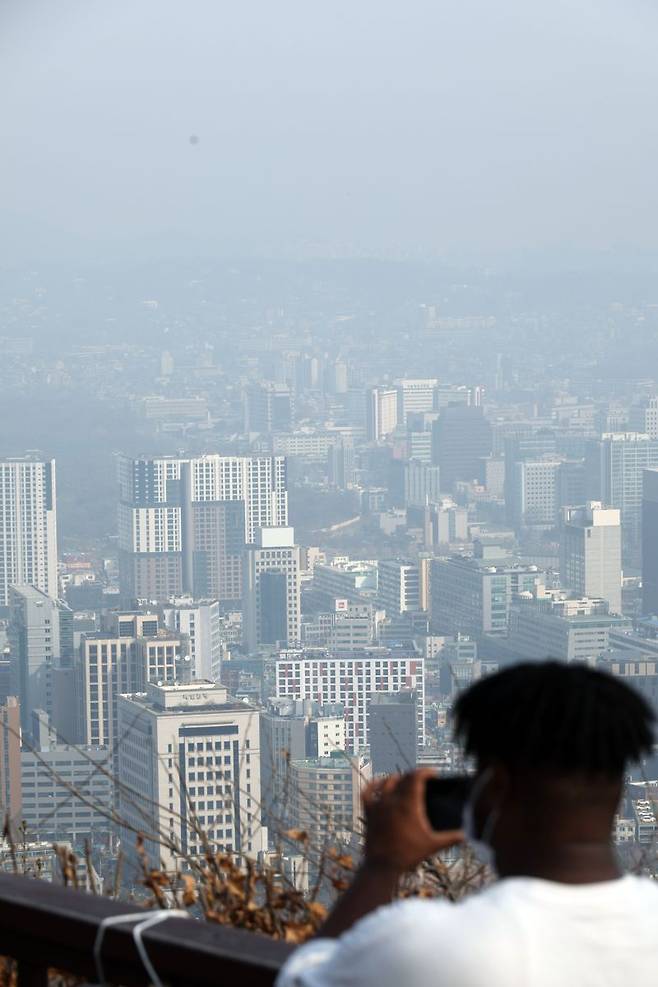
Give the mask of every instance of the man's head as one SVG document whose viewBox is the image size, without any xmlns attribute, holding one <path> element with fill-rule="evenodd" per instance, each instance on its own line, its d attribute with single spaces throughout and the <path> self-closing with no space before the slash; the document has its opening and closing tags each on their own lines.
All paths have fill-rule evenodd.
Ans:
<svg viewBox="0 0 658 987">
<path fill-rule="evenodd" d="M 477 836 L 487 830 L 498 860 L 521 854 L 530 846 L 593 845 L 609 841 L 612 822 L 622 787 L 625 768 L 652 748 L 654 715 L 644 699 L 618 679 L 583 665 L 552 662 L 519 664 L 481 680 L 460 696 L 455 707 L 456 734 L 463 742 L 467 754 L 475 758 L 481 781 L 473 811 Z"/>
</svg>

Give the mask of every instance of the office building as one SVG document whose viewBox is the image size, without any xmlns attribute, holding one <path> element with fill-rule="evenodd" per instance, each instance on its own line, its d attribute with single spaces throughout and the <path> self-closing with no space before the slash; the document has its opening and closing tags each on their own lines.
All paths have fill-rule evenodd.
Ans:
<svg viewBox="0 0 658 987">
<path fill-rule="evenodd" d="M 200 599 L 194 602 L 190 599 L 173 600 L 174 606 L 163 608 L 163 618 L 165 627 L 175 634 L 183 636 L 187 643 L 187 652 L 191 660 L 191 674 L 193 678 L 216 681 L 220 679 L 222 652 L 220 605 L 217 601 Z"/>
<path fill-rule="evenodd" d="M 346 746 L 349 751 L 359 751 L 369 743 L 368 720 L 371 697 L 374 692 L 416 691 L 417 698 L 419 745 L 424 744 L 424 661 L 420 656 L 400 650 L 374 647 L 365 651 L 342 654 L 293 651 L 282 652 L 276 663 L 276 696 L 299 700 L 314 700 L 322 706 L 340 704 L 345 708 Z"/>
<path fill-rule="evenodd" d="M 245 543 L 245 503 L 239 500 L 222 500 L 218 501 L 200 501 L 193 504 L 189 516 L 189 522 L 184 525 L 183 558 L 183 578 L 193 598 L 209 598 L 221 601 L 223 605 L 239 605 L 242 592 L 242 562 Z"/>
<path fill-rule="evenodd" d="M 518 502 L 518 498 L 521 488 L 517 480 L 517 464 L 527 460 L 537 461 L 545 458 L 556 459 L 556 442 L 555 433 L 549 429 L 536 429 L 526 426 L 522 426 L 513 434 L 505 435 L 502 440 L 504 450 L 505 476 L 504 497 L 508 522 L 515 524 L 523 514 L 523 508 Z"/>
<path fill-rule="evenodd" d="M 439 467 L 430 465 L 418 460 L 410 460 L 404 467 L 404 506 L 421 507 L 429 503 L 437 502 L 440 498 L 440 472 Z"/>
<path fill-rule="evenodd" d="M 101 839 L 107 842 L 113 827 L 114 790 L 111 753 L 107 749 L 69 746 L 56 742 L 45 711 L 34 711 L 32 733 L 34 746 L 23 750 L 20 755 L 22 803 L 22 820 L 25 826 L 28 839 L 58 842 L 63 839 L 69 840 L 77 849 L 83 849 L 87 839 L 97 844 Z"/>
<path fill-rule="evenodd" d="M 467 405 L 449 405 L 442 410 L 438 419 L 433 426 L 433 463 L 439 467 L 442 488 L 447 492 L 452 491 L 456 482 L 460 480 L 468 481 L 478 478 L 481 469 L 480 460 L 484 457 L 489 456 L 492 450 L 492 435 L 490 423 L 485 417 L 481 408 Z"/>
<path fill-rule="evenodd" d="M 84 745 L 109 748 L 115 756 L 117 743 L 121 738 L 118 728 L 118 699 L 121 694 L 142 692 L 148 682 L 173 682 L 190 676 L 190 664 L 184 660 L 188 655 L 188 641 L 186 637 L 159 628 L 152 615 L 124 615 L 118 615 L 117 619 L 118 631 L 112 634 L 101 633 L 83 636 L 80 647 L 76 690 L 79 704 L 79 734 Z"/>
<path fill-rule="evenodd" d="M 555 526 L 558 520 L 558 480 L 561 463 L 558 459 L 545 458 L 540 460 L 524 460 L 516 463 L 514 467 L 512 500 L 513 508 L 510 519 L 517 530 L 530 527 L 550 528 Z"/>
<path fill-rule="evenodd" d="M 644 616 L 658 615 L 658 469 L 643 471 L 642 530 L 642 612 Z"/>
<path fill-rule="evenodd" d="M 14 828 L 15 836 L 22 820 L 21 755 L 21 718 L 19 705 L 17 697 L 9 696 L 0 707 L 0 810 L 3 820 L 8 822 Z"/>
<path fill-rule="evenodd" d="M 119 553 L 122 594 L 125 600 L 166 600 L 188 593 L 229 602 L 238 600 L 242 581 L 241 566 L 243 545 L 253 542 L 258 528 L 265 526 L 285 526 L 287 522 L 287 486 L 285 457 L 276 456 L 234 457 L 207 455 L 195 458 L 132 459 L 124 456 L 119 457 Z"/>
<path fill-rule="evenodd" d="M 495 555 L 488 557 L 485 551 L 484 557 L 460 556 L 434 560 L 432 564 L 431 587 L 431 625 L 434 633 L 447 635 L 466 634 L 477 638 L 484 634 L 503 637 L 507 634 L 512 601 L 522 593 L 533 592 L 542 577 L 537 567 Z"/>
<path fill-rule="evenodd" d="M 610 629 L 631 629 L 631 622 L 619 616 L 610 614 L 607 603 L 602 600 L 564 598 L 564 594 L 554 594 L 541 598 L 517 600 L 511 610 L 509 634 L 506 643 L 510 654 L 528 660 L 560 659 L 565 661 L 594 659 L 600 657 L 610 648 Z"/>
<path fill-rule="evenodd" d="M 378 571 L 377 562 L 352 560 L 346 559 L 334 559 L 331 564 L 316 564 L 313 571 L 313 589 L 327 607 L 333 609 L 335 600 L 344 599 L 350 602 L 363 602 L 364 597 L 374 597 L 377 591 L 378 579 Z"/>
<path fill-rule="evenodd" d="M 600 447 L 601 487 L 601 502 L 607 506 L 619 508 L 622 527 L 622 547 L 625 559 L 631 562 L 637 562 L 639 558 L 641 534 L 643 470 L 658 469 L 658 440 L 651 440 L 647 433 L 621 432 L 603 434 Z"/>
<path fill-rule="evenodd" d="M 588 502 L 585 506 L 564 508 L 561 528 L 560 563 L 560 578 L 562 586 L 580 597 L 600 598 L 606 601 L 611 613 L 622 613 L 622 567 L 620 511 L 615 508 L 603 508 L 600 502 Z"/>
<path fill-rule="evenodd" d="M 261 824 L 260 739 L 258 711 L 247 704 L 232 700 L 223 686 L 199 681 L 191 684 L 146 685 L 146 692 L 119 698 L 119 730 L 123 740 L 119 748 L 119 816 L 133 828 L 124 831 L 122 841 L 129 871 L 140 869 L 135 853 L 135 830 L 145 833 L 145 847 L 153 866 L 172 872 L 187 855 L 201 860 L 205 854 L 203 833 L 214 850 L 254 857 L 267 847 L 267 835 Z M 164 834 L 170 846 L 158 845 L 151 834 Z"/>
<path fill-rule="evenodd" d="M 615 633 L 610 633 L 610 639 L 611 653 L 605 654 L 597 660 L 596 667 L 601 670 L 620 678 L 629 686 L 636 689 L 653 708 L 654 712 L 658 717 L 658 655 L 646 655 L 639 651 L 634 654 L 625 654 L 621 651 L 615 651 Z"/>
<path fill-rule="evenodd" d="M 259 528 L 256 544 L 248 547 L 245 552 L 243 571 L 243 612 L 244 618 L 243 637 L 246 648 L 251 652 L 262 646 L 277 645 L 282 647 L 293 646 L 300 641 L 301 606 L 300 583 L 300 549 L 294 542 L 294 528 Z"/>
<path fill-rule="evenodd" d="M 44 709 L 51 715 L 53 711 L 53 670 L 56 664 L 70 665 L 73 660 L 73 613 L 64 603 L 53 599 L 37 588 L 30 586 L 11 586 L 9 592 L 9 603 L 10 613 L 8 633 L 15 680 L 18 686 L 18 696 L 21 706 L 22 728 L 28 735 L 31 728 L 31 712 L 35 709 Z"/>
<path fill-rule="evenodd" d="M 286 805 L 290 788 L 290 762 L 311 757 L 327 757 L 336 751 L 344 751 L 346 747 L 346 737 L 344 711 L 342 706 L 338 705 L 324 707 L 313 701 L 298 701 L 286 698 L 270 698 L 260 716 L 261 746 L 261 787 L 264 816 L 271 836 L 277 836 L 286 813 Z"/>
<path fill-rule="evenodd" d="M 417 562 L 394 560 L 383 560 L 378 563 L 378 599 L 380 604 L 385 610 L 388 618 L 393 618 L 400 614 L 421 609 L 420 604 L 420 592 L 419 569 Z"/>
<path fill-rule="evenodd" d="M 371 700 L 369 719 L 369 742 L 372 771 L 373 775 L 401 773 L 415 769 L 418 756 L 418 723 L 415 693 L 411 691 L 395 693 L 374 693 Z"/>
<path fill-rule="evenodd" d="M 329 484 L 343 490 L 353 486 L 356 478 L 354 446 L 350 443 L 341 440 L 330 446 L 327 451 L 327 471 Z"/>
<path fill-rule="evenodd" d="M 40 461 L 28 457 L 0 460 L 0 606 L 9 606 L 9 590 L 12 585 L 26 585 L 34 587 L 53 599 L 58 598 L 58 565 L 56 507 L 56 473 L 54 461 Z"/>
<path fill-rule="evenodd" d="M 488 497 L 494 500 L 501 500 L 504 498 L 505 478 L 505 462 L 504 457 L 491 455 L 482 457 L 480 461 L 480 469 L 477 477 L 486 489 Z"/>
<path fill-rule="evenodd" d="M 658 397 L 647 397 L 640 402 L 631 406 L 629 417 L 629 426 L 631 430 L 649 435 L 650 439 L 654 440 L 658 440 Z"/>
<path fill-rule="evenodd" d="M 432 435 L 431 428 L 424 428 L 422 429 L 408 429 L 406 439 L 406 459 L 420 462 L 428 466 L 432 466 Z"/>
<path fill-rule="evenodd" d="M 362 792 L 371 779 L 370 764 L 366 756 L 348 756 L 341 752 L 332 756 L 290 761 L 290 775 L 291 779 L 288 821 L 291 827 L 298 828 L 309 834 L 309 846 L 314 849 L 315 866 L 323 848 L 356 846 L 360 841 L 362 833 Z"/>
<path fill-rule="evenodd" d="M 398 400 L 397 389 L 393 387 L 373 387 L 366 393 L 366 436 L 369 441 L 377 442 L 383 440 L 394 431 L 398 424 Z"/>
<path fill-rule="evenodd" d="M 409 414 L 434 411 L 435 406 L 435 394 L 438 381 L 435 377 L 426 379 L 400 379 L 395 382 L 398 395 L 398 422 L 406 425 Z"/>
<path fill-rule="evenodd" d="M 290 432 L 294 424 L 294 401 L 292 391 L 287 387 L 264 383 L 254 383 L 244 389 L 244 433 L 255 433 Z"/>
</svg>

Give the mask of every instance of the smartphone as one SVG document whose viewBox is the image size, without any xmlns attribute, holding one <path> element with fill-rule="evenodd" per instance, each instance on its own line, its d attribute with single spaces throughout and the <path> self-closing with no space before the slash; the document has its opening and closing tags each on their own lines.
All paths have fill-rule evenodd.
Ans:
<svg viewBox="0 0 658 987">
<path fill-rule="evenodd" d="M 426 809 L 428 818 L 433 829 L 441 831 L 461 829 L 462 825 L 463 808 L 472 788 L 473 780 L 471 776 L 461 775 L 432 778 L 428 780 L 426 790 Z"/>
</svg>

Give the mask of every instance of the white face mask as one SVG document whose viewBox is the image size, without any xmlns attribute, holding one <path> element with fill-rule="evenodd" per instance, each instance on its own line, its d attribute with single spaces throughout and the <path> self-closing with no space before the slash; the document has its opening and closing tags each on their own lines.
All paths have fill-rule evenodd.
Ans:
<svg viewBox="0 0 658 987">
<path fill-rule="evenodd" d="M 495 855 L 490 840 L 499 817 L 500 811 L 498 807 L 491 810 L 484 823 L 480 837 L 476 835 L 474 813 L 477 801 L 493 772 L 493 768 L 487 768 L 475 781 L 469 797 L 464 805 L 462 819 L 462 827 L 468 843 L 481 863 L 494 869 L 495 865 Z"/>
</svg>

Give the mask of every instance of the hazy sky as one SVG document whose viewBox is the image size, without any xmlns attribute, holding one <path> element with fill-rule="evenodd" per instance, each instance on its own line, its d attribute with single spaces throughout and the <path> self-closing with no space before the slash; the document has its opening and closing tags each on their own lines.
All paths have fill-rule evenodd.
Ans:
<svg viewBox="0 0 658 987">
<path fill-rule="evenodd" d="M 349 253 L 440 254 L 558 247 L 656 247 L 658 220 L 657 10 L 652 0 L 330 0 L 0 0 L 0 259 L 141 251 L 213 250 L 225 253 Z"/>
</svg>

